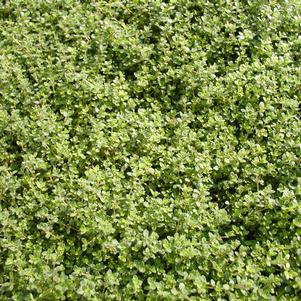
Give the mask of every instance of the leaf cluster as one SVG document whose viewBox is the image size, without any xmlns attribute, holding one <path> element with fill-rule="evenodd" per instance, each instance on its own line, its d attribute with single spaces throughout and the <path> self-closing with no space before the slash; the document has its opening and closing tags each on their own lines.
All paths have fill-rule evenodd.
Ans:
<svg viewBox="0 0 301 301">
<path fill-rule="evenodd" d="M 301 184 L 300 57 L 301 7 L 299 0 L 200 0 L 93 0 L 89 1 L 69 0 L 7 0 L 0 3 L 0 300 L 220 300 L 299 300 L 301 292 Z"/>
</svg>

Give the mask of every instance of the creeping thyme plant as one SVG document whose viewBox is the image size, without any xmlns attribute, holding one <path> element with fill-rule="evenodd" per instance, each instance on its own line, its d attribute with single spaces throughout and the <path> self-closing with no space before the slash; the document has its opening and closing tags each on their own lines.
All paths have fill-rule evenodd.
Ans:
<svg viewBox="0 0 301 301">
<path fill-rule="evenodd" d="M 301 300 L 301 121 L 300 117 L 301 83 L 301 0 L 46 0 L 8 0 L 0 2 L 0 300 L 26 301 L 85 300 Z"/>
</svg>

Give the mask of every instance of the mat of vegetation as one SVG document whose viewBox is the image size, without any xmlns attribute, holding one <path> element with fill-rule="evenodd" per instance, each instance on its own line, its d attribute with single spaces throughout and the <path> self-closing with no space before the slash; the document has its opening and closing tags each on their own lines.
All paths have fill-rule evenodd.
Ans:
<svg viewBox="0 0 301 301">
<path fill-rule="evenodd" d="M 300 107 L 301 81 L 301 1 L 233 0 L 110 0 L 81 1 L 71 0 L 11 0 L 0 3 L 0 300 L 220 300 L 300 300 L 301 290 L 301 130 Z"/>
</svg>

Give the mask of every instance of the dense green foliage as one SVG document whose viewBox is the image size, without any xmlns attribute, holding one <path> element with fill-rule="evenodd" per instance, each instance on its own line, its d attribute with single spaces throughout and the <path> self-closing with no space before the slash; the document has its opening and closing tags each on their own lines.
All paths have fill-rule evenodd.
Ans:
<svg viewBox="0 0 301 301">
<path fill-rule="evenodd" d="M 39 0 L 11 0 L 0 3 L 0 300 L 297 300 L 301 293 L 301 153 L 300 97 L 301 93 L 301 1 L 229 0 L 119 0 L 113 1 Z"/>
</svg>

